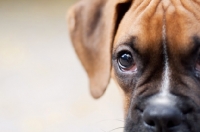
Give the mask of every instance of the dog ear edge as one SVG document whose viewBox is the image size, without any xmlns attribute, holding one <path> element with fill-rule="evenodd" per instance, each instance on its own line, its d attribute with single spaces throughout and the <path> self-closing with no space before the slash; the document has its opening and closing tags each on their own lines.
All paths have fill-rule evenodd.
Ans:
<svg viewBox="0 0 200 132">
<path fill-rule="evenodd" d="M 111 68 L 111 59 L 112 45 L 117 28 L 121 20 L 126 12 L 130 6 L 131 2 L 128 0 L 81 0 L 69 9 L 67 15 L 67 19 L 68 27 L 73 46 L 80 60 L 86 71 L 90 81 L 90 89 L 91 95 L 95 98 L 101 97 L 104 93 L 110 80 Z M 122 12 L 119 13 L 119 9 L 125 7 Z M 126 5 L 127 6 L 123 6 L 123 4 Z"/>
</svg>

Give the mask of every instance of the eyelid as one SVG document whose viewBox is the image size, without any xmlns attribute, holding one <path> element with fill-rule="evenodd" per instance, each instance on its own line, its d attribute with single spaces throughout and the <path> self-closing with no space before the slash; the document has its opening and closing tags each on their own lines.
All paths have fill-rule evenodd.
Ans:
<svg viewBox="0 0 200 132">
<path fill-rule="evenodd" d="M 132 54 L 132 55 L 136 54 L 137 55 L 138 54 L 138 50 L 134 48 L 134 47 L 133 43 L 124 43 L 126 44 L 121 44 L 116 47 L 116 49 L 115 47 L 113 51 L 112 58 L 113 60 L 117 59 L 117 58 L 121 51 L 122 54 L 122 52 L 126 52 L 126 51 Z"/>
<path fill-rule="evenodd" d="M 118 47 L 114 49 L 112 56 L 112 59 L 115 60 L 123 53 L 126 52 L 131 53 L 129 54 L 133 55 L 133 53 L 131 49 L 129 49 L 131 48 L 124 45 L 119 45 Z"/>
<path fill-rule="evenodd" d="M 128 50 L 121 50 L 123 51 L 119 51 L 117 54 L 116 52 L 117 56 L 118 57 L 119 57 L 123 54 L 131 54 L 129 55 L 133 56 L 131 52 Z"/>
<path fill-rule="evenodd" d="M 133 50 L 137 51 L 134 45 L 136 45 L 132 42 L 126 42 L 128 43 L 119 44 L 115 49 L 114 47 L 114 52 L 118 50 L 116 49 L 119 49 L 121 47 L 125 48 L 126 47 Z"/>
</svg>

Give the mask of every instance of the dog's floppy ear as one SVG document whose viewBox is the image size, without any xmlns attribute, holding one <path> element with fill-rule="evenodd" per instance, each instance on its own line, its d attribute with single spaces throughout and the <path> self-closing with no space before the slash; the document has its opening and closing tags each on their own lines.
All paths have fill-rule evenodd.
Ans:
<svg viewBox="0 0 200 132">
<path fill-rule="evenodd" d="M 111 65 L 111 53 L 112 43 L 118 26 L 121 20 L 125 13 L 129 9 L 131 2 L 128 0 L 80 0 L 75 6 L 71 7 L 68 13 L 68 26 L 73 44 L 78 56 L 82 63 L 89 77 L 90 81 L 90 91 L 94 98 L 99 98 L 105 91 L 110 79 Z"/>
</svg>

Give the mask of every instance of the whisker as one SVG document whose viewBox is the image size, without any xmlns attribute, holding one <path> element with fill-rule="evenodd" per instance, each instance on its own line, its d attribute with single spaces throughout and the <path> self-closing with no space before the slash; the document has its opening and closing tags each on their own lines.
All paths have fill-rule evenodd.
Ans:
<svg viewBox="0 0 200 132">
<path fill-rule="evenodd" d="M 119 127 L 114 129 L 113 129 L 107 132 L 111 132 L 115 130 L 122 129 L 125 127 Z"/>
<path fill-rule="evenodd" d="M 95 126 L 98 127 L 99 130 L 103 132 L 111 132 L 118 129 L 122 129 L 125 127 L 120 127 L 110 130 L 111 131 L 104 130 L 101 128 L 95 125 L 108 121 L 114 121 L 123 122 L 124 123 L 125 122 L 123 118 L 117 118 L 115 119 L 107 119 L 99 121 L 94 123 Z"/>
</svg>

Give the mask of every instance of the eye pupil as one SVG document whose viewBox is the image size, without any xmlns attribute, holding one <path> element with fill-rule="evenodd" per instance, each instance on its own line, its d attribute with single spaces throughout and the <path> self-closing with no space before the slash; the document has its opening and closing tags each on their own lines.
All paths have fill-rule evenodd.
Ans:
<svg viewBox="0 0 200 132">
<path fill-rule="evenodd" d="M 121 55 L 119 59 L 119 63 L 122 68 L 128 68 L 132 66 L 133 64 L 133 59 L 131 55 L 132 54 L 126 53 L 125 53 Z"/>
</svg>

